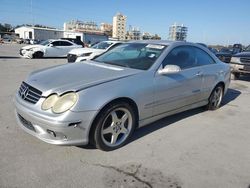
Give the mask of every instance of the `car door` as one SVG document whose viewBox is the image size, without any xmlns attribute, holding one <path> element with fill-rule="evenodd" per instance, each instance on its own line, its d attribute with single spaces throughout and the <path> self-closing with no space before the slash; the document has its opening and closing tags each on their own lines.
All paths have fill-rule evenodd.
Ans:
<svg viewBox="0 0 250 188">
<path fill-rule="evenodd" d="M 195 47 L 194 46 L 195 56 L 195 64 L 201 68 L 203 74 L 202 79 L 201 95 L 202 99 L 206 100 L 208 98 L 212 91 L 214 86 L 217 81 L 217 76 L 222 73 L 223 73 L 223 70 L 221 70 L 220 65 L 216 63 L 216 61 L 205 51 L 199 48 Z"/>
<path fill-rule="evenodd" d="M 60 45 L 61 47 L 61 41 L 54 41 L 52 42 L 47 46 L 45 54 L 46 57 L 60 57 L 62 53 L 61 50 Z"/>
<path fill-rule="evenodd" d="M 166 113 L 198 102 L 201 100 L 201 93 L 202 77 L 203 75 L 201 67 L 195 65 L 195 52 L 192 46 L 181 46 L 173 49 L 166 57 L 163 61 L 160 69 L 168 65 L 176 65 L 180 67 L 181 71 L 175 74 L 161 75 L 163 74 L 156 74 L 155 79 L 155 100 L 153 110 L 154 115 Z"/>
<path fill-rule="evenodd" d="M 62 57 L 67 56 L 67 55 L 69 52 L 71 50 L 75 48 L 77 48 L 77 46 L 72 43 L 68 41 L 61 41 L 61 45 L 60 46 L 61 52 L 60 56 Z"/>
</svg>

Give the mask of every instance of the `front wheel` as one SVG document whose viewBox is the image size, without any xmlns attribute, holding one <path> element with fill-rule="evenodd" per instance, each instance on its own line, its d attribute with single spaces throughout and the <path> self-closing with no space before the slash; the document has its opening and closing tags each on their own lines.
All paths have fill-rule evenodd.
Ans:
<svg viewBox="0 0 250 188">
<path fill-rule="evenodd" d="M 221 104 L 223 96 L 224 90 L 223 86 L 221 85 L 217 85 L 213 91 L 212 92 L 208 100 L 209 102 L 206 107 L 209 110 L 215 110 L 219 108 Z"/>
<path fill-rule="evenodd" d="M 44 52 L 38 51 L 33 54 L 33 58 L 42 58 L 44 54 L 42 53 Z"/>
<path fill-rule="evenodd" d="M 123 146 L 124 145 L 125 145 L 131 136 L 135 128 L 136 120 L 135 113 L 133 109 L 129 104 L 121 102 L 122 103 L 118 103 L 111 105 L 110 105 L 101 112 L 102 113 L 98 119 L 97 122 L 94 133 L 94 140 L 96 147 L 102 150 L 107 151 L 113 150 Z"/>
</svg>

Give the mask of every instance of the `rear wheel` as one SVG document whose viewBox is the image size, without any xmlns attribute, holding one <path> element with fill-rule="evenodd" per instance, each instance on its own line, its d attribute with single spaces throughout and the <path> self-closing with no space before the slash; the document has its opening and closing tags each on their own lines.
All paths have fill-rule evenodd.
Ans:
<svg viewBox="0 0 250 188">
<path fill-rule="evenodd" d="M 231 77 L 234 81 L 235 80 L 239 79 L 240 75 L 240 73 L 231 73 Z"/>
<path fill-rule="evenodd" d="M 209 110 L 215 110 L 219 108 L 221 104 L 222 99 L 223 97 L 224 89 L 222 85 L 217 85 L 213 91 L 212 92 L 208 100 L 209 100 L 209 102 L 206 107 Z"/>
<path fill-rule="evenodd" d="M 39 52 L 35 52 L 33 55 L 33 58 L 42 58 L 43 56 L 43 52 L 37 51 Z"/>
<path fill-rule="evenodd" d="M 97 118 L 97 123 L 94 132 L 94 140 L 96 147 L 102 150 L 107 151 L 113 150 L 123 146 L 124 145 L 125 145 L 131 136 L 135 128 L 136 120 L 135 113 L 133 109 L 129 104 L 122 102 L 120 103 L 116 103 L 112 105 L 110 105 L 101 112 L 102 113 L 98 119 Z"/>
</svg>

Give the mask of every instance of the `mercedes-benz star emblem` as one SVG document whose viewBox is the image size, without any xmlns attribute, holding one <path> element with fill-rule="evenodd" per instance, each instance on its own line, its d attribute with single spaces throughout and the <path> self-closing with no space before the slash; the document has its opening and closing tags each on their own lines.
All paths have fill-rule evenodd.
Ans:
<svg viewBox="0 0 250 188">
<path fill-rule="evenodd" d="M 26 96 L 27 98 L 29 88 L 26 86 L 25 87 L 21 92 L 21 94 L 20 92 L 21 98 L 26 99 Z"/>
</svg>

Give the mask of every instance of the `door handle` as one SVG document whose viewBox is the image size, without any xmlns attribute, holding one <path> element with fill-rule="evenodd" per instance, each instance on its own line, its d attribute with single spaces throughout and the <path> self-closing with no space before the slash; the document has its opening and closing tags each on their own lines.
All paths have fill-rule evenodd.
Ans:
<svg viewBox="0 0 250 188">
<path fill-rule="evenodd" d="M 203 73 L 202 72 L 198 72 L 194 75 L 196 76 L 200 76 L 198 77 L 203 76 Z"/>
</svg>

